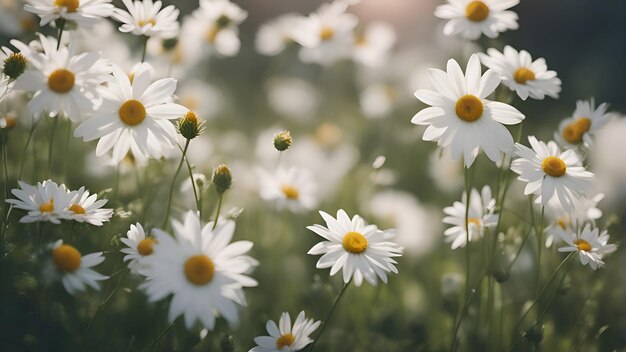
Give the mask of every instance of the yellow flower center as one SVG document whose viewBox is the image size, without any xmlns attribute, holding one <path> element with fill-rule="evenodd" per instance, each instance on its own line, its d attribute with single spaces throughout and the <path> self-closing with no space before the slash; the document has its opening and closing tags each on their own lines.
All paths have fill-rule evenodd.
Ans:
<svg viewBox="0 0 626 352">
<path fill-rule="evenodd" d="M 299 191 L 295 187 L 287 185 L 281 187 L 281 190 L 285 196 L 286 197 L 293 200 L 298 199 L 299 195 Z"/>
<path fill-rule="evenodd" d="M 476 227 L 480 227 L 481 224 L 480 219 L 476 218 L 469 218 L 468 221 L 468 225 L 471 224 L 475 225 Z"/>
<path fill-rule="evenodd" d="M 480 1 L 473 1 L 467 5 L 465 10 L 467 19 L 474 22 L 480 22 L 484 20 L 488 17 L 490 10 L 488 6 L 484 2 Z"/>
<path fill-rule="evenodd" d="M 71 13 L 76 12 L 79 6 L 79 0 L 55 0 L 54 5 L 59 8 L 64 7 L 68 10 L 66 11 Z"/>
<path fill-rule="evenodd" d="M 363 35 L 359 35 L 358 37 L 357 35 L 355 42 L 356 46 L 361 47 L 366 46 L 368 42 L 365 36 Z"/>
<path fill-rule="evenodd" d="M 276 348 L 280 350 L 284 347 L 289 346 L 291 346 L 295 340 L 295 336 L 294 335 L 290 333 L 286 333 L 278 338 L 276 341 Z"/>
<path fill-rule="evenodd" d="M 535 78 L 535 73 L 531 70 L 525 67 L 521 67 L 516 70 L 514 74 L 514 79 L 517 83 L 522 84 L 526 84 L 527 81 L 536 79 Z"/>
<path fill-rule="evenodd" d="M 72 246 L 64 244 L 52 250 L 52 255 L 53 261 L 59 270 L 65 272 L 73 272 L 79 268 L 81 263 L 81 253 Z"/>
<path fill-rule="evenodd" d="M 567 219 L 563 218 L 559 218 L 556 222 L 556 223 L 562 230 L 566 230 L 568 225 L 568 223 Z"/>
<path fill-rule="evenodd" d="M 473 95 L 463 95 L 457 102 L 455 108 L 456 113 L 459 118 L 464 121 L 469 122 L 473 122 L 481 118 L 483 111 L 483 105 L 480 99 Z"/>
<path fill-rule="evenodd" d="M 77 204 L 74 204 L 70 206 L 69 209 L 70 210 L 77 214 L 85 214 L 85 210 L 81 205 Z"/>
<path fill-rule="evenodd" d="M 49 89 L 57 93 L 66 93 L 70 91 L 74 87 L 75 81 L 75 75 L 71 71 L 64 69 L 57 69 L 50 74 L 48 78 L 48 85 Z"/>
<path fill-rule="evenodd" d="M 586 117 L 581 117 L 566 126 L 563 131 L 563 137 L 568 143 L 575 144 L 579 143 L 582 141 L 584 133 L 588 132 L 591 126 L 591 120 Z"/>
<path fill-rule="evenodd" d="M 343 238 L 342 244 L 345 250 L 352 253 L 357 254 L 364 252 L 368 246 L 368 242 L 366 238 L 361 233 L 352 231 L 345 234 Z"/>
<path fill-rule="evenodd" d="M 184 272 L 186 277 L 188 281 L 194 284 L 199 286 L 204 285 L 208 283 L 212 280 L 214 275 L 215 269 L 213 262 L 205 255 L 197 255 L 189 257 L 184 265 Z"/>
<path fill-rule="evenodd" d="M 591 247 L 590 243 L 587 241 L 582 239 L 578 239 L 574 241 L 574 243 L 580 252 L 581 251 L 590 252 L 592 248 Z"/>
<path fill-rule="evenodd" d="M 49 202 L 43 203 L 41 204 L 39 208 L 40 212 L 45 213 L 52 213 L 54 209 L 54 201 L 52 197 Z"/>
<path fill-rule="evenodd" d="M 319 36 L 320 34 L 320 39 L 323 41 L 327 41 L 333 38 L 333 37 L 335 33 L 333 29 L 329 27 L 323 27 L 320 31 Z"/>
<path fill-rule="evenodd" d="M 220 30 L 220 28 L 216 26 L 211 26 L 205 34 L 205 38 L 207 42 L 212 43 L 214 43 L 217 35 Z"/>
<path fill-rule="evenodd" d="M 129 100 L 122 104 L 118 112 L 120 118 L 126 125 L 133 126 L 140 124 L 145 118 L 146 114 L 146 110 L 143 104 L 140 101 L 132 99 L 134 100 Z"/>
<path fill-rule="evenodd" d="M 154 239 L 150 238 L 145 238 L 139 242 L 136 249 L 140 255 L 145 256 L 151 255 L 153 252 L 153 247 L 156 242 Z"/>
<path fill-rule="evenodd" d="M 564 161 L 557 157 L 549 156 L 543 160 L 542 164 L 542 168 L 545 173 L 550 176 L 555 177 L 561 177 L 566 173 L 567 167 Z"/>
<path fill-rule="evenodd" d="M 138 23 L 139 26 L 142 27 L 148 24 L 152 24 L 150 25 L 155 26 L 156 22 L 154 18 L 150 18 L 152 19 L 144 20 L 139 20 Z"/>
</svg>

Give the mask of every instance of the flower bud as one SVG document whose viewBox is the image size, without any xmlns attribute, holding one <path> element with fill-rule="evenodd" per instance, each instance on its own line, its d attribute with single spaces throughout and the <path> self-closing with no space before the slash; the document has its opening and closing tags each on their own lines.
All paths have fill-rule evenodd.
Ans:
<svg viewBox="0 0 626 352">
<path fill-rule="evenodd" d="M 178 39 L 176 38 L 172 38 L 168 39 L 163 39 L 161 43 L 161 45 L 164 51 L 168 52 L 174 49 L 178 43 Z"/>
<path fill-rule="evenodd" d="M 232 181 L 232 177 L 230 169 L 225 164 L 221 164 L 216 167 L 213 171 L 212 178 L 212 182 L 215 186 L 217 192 L 221 195 L 227 190 L 231 187 Z"/>
<path fill-rule="evenodd" d="M 278 133 L 274 136 L 274 141 L 273 141 L 275 148 L 279 151 L 284 151 L 288 149 L 291 145 L 292 143 L 292 138 L 290 134 L 290 132 L 285 130 Z"/>
<path fill-rule="evenodd" d="M 27 64 L 27 60 L 22 53 L 13 53 L 4 60 L 4 64 L 3 73 L 12 79 L 17 79 L 20 75 L 24 73 Z"/>
<path fill-rule="evenodd" d="M 524 332 L 524 337 L 532 343 L 537 345 L 538 344 L 543 340 L 544 334 L 543 330 L 543 326 L 539 326 L 535 325 Z"/>
<path fill-rule="evenodd" d="M 204 122 L 199 120 L 194 112 L 189 111 L 179 120 L 178 125 L 178 130 L 186 139 L 190 140 L 195 138 L 203 132 L 204 126 Z"/>
</svg>

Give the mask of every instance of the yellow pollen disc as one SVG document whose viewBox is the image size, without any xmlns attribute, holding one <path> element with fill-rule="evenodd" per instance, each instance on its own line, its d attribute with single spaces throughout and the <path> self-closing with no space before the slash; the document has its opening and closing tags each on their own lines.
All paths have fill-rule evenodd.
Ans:
<svg viewBox="0 0 626 352">
<path fill-rule="evenodd" d="M 543 160 L 542 164 L 542 168 L 545 173 L 550 176 L 555 177 L 561 177 L 566 173 L 567 167 L 564 161 L 557 157 L 549 156 Z"/>
<path fill-rule="evenodd" d="M 334 30 L 332 28 L 328 27 L 323 27 L 320 32 L 319 34 L 322 41 L 327 41 L 333 38 L 334 34 Z"/>
<path fill-rule="evenodd" d="M 207 32 L 205 33 L 205 37 L 206 41 L 210 43 L 214 43 L 217 35 L 220 30 L 220 28 L 216 26 L 211 26 Z"/>
<path fill-rule="evenodd" d="M 480 227 L 480 219 L 476 218 L 469 218 L 468 220 L 468 224 L 473 224 L 478 227 Z"/>
<path fill-rule="evenodd" d="M 70 206 L 69 209 L 70 210 L 77 214 L 85 214 L 85 210 L 81 205 L 77 204 L 74 204 Z"/>
<path fill-rule="evenodd" d="M 145 238 L 139 242 L 136 248 L 139 254 L 143 256 L 147 256 L 152 254 L 153 252 L 153 247 L 156 242 L 154 239 L 150 238 Z"/>
<path fill-rule="evenodd" d="M 294 334 L 288 333 L 279 337 L 276 341 L 276 346 L 279 350 L 287 346 L 291 346 L 295 340 Z"/>
<path fill-rule="evenodd" d="M 567 228 L 567 224 L 568 224 L 567 220 L 563 218 L 559 218 L 556 222 L 557 224 L 562 230 L 566 230 Z"/>
<path fill-rule="evenodd" d="M 196 255 L 191 257 L 185 262 L 184 267 L 184 272 L 186 277 L 188 281 L 194 284 L 199 286 L 204 285 L 208 283 L 213 279 L 215 268 L 213 262 L 205 255 Z"/>
<path fill-rule="evenodd" d="M 55 0 L 54 5 L 55 3 L 55 6 L 60 8 L 64 7 L 68 10 L 66 11 L 71 13 L 76 12 L 79 6 L 79 0 Z"/>
<path fill-rule="evenodd" d="M 342 244 L 345 250 L 352 253 L 357 254 L 364 252 L 367 249 L 368 243 L 367 239 L 360 233 L 352 231 L 345 234 L 343 238 Z"/>
<path fill-rule="evenodd" d="M 533 71 L 527 68 L 523 67 L 521 67 L 516 70 L 514 74 L 514 79 L 517 83 L 521 84 L 525 84 L 528 82 L 526 81 L 531 81 L 535 79 L 535 75 Z"/>
<path fill-rule="evenodd" d="M 64 244 L 52 250 L 52 257 L 53 261 L 59 270 L 65 272 L 73 272 L 79 268 L 81 263 L 81 253 L 72 246 Z"/>
<path fill-rule="evenodd" d="M 480 22 L 484 20 L 488 17 L 490 10 L 488 6 L 484 2 L 480 1 L 473 1 L 467 5 L 465 10 L 467 19 L 474 22 Z"/>
<path fill-rule="evenodd" d="M 39 208 L 40 212 L 45 213 L 52 213 L 54 209 L 54 200 L 51 198 L 49 202 L 45 203 L 42 203 Z"/>
<path fill-rule="evenodd" d="M 141 27 L 146 26 L 144 25 L 151 24 L 153 26 L 155 26 L 156 22 L 154 18 L 152 18 L 145 21 L 143 20 L 138 21 L 138 25 Z"/>
<path fill-rule="evenodd" d="M 481 118 L 483 111 L 483 105 L 480 99 L 473 95 L 463 95 L 457 102 L 455 106 L 455 110 L 458 117 L 462 120 L 468 122 L 473 122 Z"/>
<path fill-rule="evenodd" d="M 286 197 L 293 200 L 298 199 L 299 195 L 299 192 L 295 187 L 286 185 L 281 187 L 281 190 Z"/>
<path fill-rule="evenodd" d="M 146 114 L 146 110 L 144 106 L 140 101 L 136 100 L 129 100 L 122 104 L 118 112 L 121 120 L 126 124 L 130 126 L 134 126 L 140 124 L 145 118 Z"/>
<path fill-rule="evenodd" d="M 574 243 L 580 252 L 581 251 L 590 252 L 592 248 L 591 247 L 590 243 L 585 240 L 581 239 L 578 239 L 574 241 Z"/>
<path fill-rule="evenodd" d="M 368 42 L 365 36 L 363 35 L 359 36 L 358 36 L 355 41 L 356 46 L 357 46 L 361 47 L 366 45 Z"/>
<path fill-rule="evenodd" d="M 57 69 L 51 73 L 48 77 L 48 85 L 49 89 L 57 93 L 66 93 L 70 91 L 74 87 L 75 81 L 75 75 L 68 70 L 64 69 Z"/>
<path fill-rule="evenodd" d="M 591 126 L 591 120 L 585 117 L 581 117 L 566 126 L 563 131 L 563 137 L 568 143 L 575 144 L 582 142 L 583 137 L 584 133 L 588 132 Z"/>
</svg>

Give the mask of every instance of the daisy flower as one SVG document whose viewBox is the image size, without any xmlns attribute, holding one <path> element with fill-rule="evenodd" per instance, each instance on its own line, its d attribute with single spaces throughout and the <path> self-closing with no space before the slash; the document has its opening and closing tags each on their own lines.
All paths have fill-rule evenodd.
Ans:
<svg viewBox="0 0 626 352">
<path fill-rule="evenodd" d="M 604 194 L 600 193 L 595 196 L 590 198 L 586 197 L 576 198 L 573 199 L 574 203 L 572 211 L 565 211 L 555 199 L 548 203 L 547 212 L 548 218 L 551 219 L 549 225 L 545 228 L 548 235 L 546 239 L 546 248 L 551 247 L 555 239 L 560 239 L 558 229 L 568 232 L 575 232 L 588 222 L 594 223 L 594 221 L 602 217 L 603 213 L 598 207 L 598 203 L 604 198 Z"/>
<path fill-rule="evenodd" d="M 387 272 L 397 273 L 396 262 L 393 258 L 401 256 L 402 248 L 390 240 L 395 236 L 395 230 L 380 230 L 374 225 L 366 225 L 363 219 L 356 214 L 351 220 L 343 209 L 337 211 L 337 219 L 320 210 L 320 214 L 325 221 L 327 227 L 316 224 L 306 228 L 327 240 L 317 244 L 309 250 L 308 254 L 315 255 L 323 254 L 316 264 L 317 269 L 331 268 L 330 275 L 334 275 L 343 268 L 343 280 L 346 284 L 353 279 L 357 287 L 361 285 L 364 279 L 374 286 L 377 284 L 377 276 L 385 283 L 387 283 Z"/>
<path fill-rule="evenodd" d="M 280 16 L 267 23 L 260 26 L 256 34 L 255 46 L 257 51 L 263 55 L 272 56 L 276 55 L 283 51 L 289 44 L 296 42 L 306 47 L 311 41 L 304 27 L 307 26 L 306 18 L 298 14 L 293 13 L 289 13 Z"/>
<path fill-rule="evenodd" d="M 507 86 L 510 90 L 515 91 L 522 100 L 526 100 L 529 96 L 534 99 L 543 100 L 546 95 L 554 98 L 558 98 L 561 87 L 561 81 L 558 77 L 555 71 L 547 70 L 545 59 L 540 58 L 533 61 L 531 56 L 526 50 L 517 51 L 513 47 L 506 45 L 502 53 L 493 48 L 487 50 L 488 55 L 480 53 L 481 62 L 486 66 L 494 70 L 499 74 L 503 84 Z"/>
<path fill-rule="evenodd" d="M 511 125 L 518 124 L 526 117 L 514 107 L 504 103 L 492 101 L 486 99 L 497 87 L 500 82 L 498 75 L 494 70 L 487 70 L 481 78 L 481 69 L 478 56 L 474 53 L 470 58 L 464 75 L 456 60 L 450 59 L 447 64 L 447 72 L 437 69 L 430 69 L 429 74 L 436 91 L 422 89 L 415 92 L 415 96 L 421 101 L 432 106 L 420 111 L 410 121 L 415 124 L 428 126 L 423 135 L 423 141 L 436 141 L 440 147 L 450 146 L 451 156 L 455 161 L 463 154 L 465 165 L 469 168 L 473 163 L 480 149 L 484 150 L 489 159 L 495 162 L 500 162 L 503 153 L 510 153 L 514 143 L 513 139 L 508 129 L 502 124 Z"/>
<path fill-rule="evenodd" d="M 175 38 L 179 32 L 179 25 L 178 20 L 179 11 L 176 7 L 172 5 L 162 8 L 162 2 L 158 1 L 146 0 L 140 1 L 122 0 L 127 10 L 127 11 L 118 8 L 114 9 L 112 16 L 122 24 L 119 29 L 123 33 L 131 33 L 138 36 L 146 36 L 150 37 L 154 36 L 165 39 Z"/>
<path fill-rule="evenodd" d="M 610 120 L 611 114 L 607 113 L 608 103 L 603 103 L 596 107 L 593 98 L 585 101 L 581 100 L 577 101 L 576 108 L 571 117 L 564 119 L 560 124 L 558 130 L 554 135 L 555 140 L 562 146 L 568 148 L 573 148 L 581 146 L 589 149 L 592 145 L 592 136 Z"/>
<path fill-rule="evenodd" d="M 26 0 L 27 4 L 24 7 L 24 9 L 37 15 L 41 18 L 40 25 L 43 26 L 58 19 L 62 19 L 74 22 L 80 26 L 89 27 L 97 23 L 101 18 L 108 17 L 113 13 L 114 5 L 110 4 L 111 0 Z"/>
<path fill-rule="evenodd" d="M 102 226 L 104 222 L 108 222 L 113 214 L 113 209 L 101 208 L 109 201 L 106 199 L 97 200 L 97 194 L 90 195 L 89 191 L 83 186 L 79 190 L 70 192 L 69 196 L 70 198 L 67 209 L 63 212 L 62 217 L 68 220 L 74 220 L 82 223 L 85 222 L 97 226 Z"/>
<path fill-rule="evenodd" d="M 238 320 L 237 304 L 246 305 L 241 287 L 252 287 L 257 285 L 256 281 L 246 275 L 258 263 L 246 254 L 254 245 L 249 241 L 238 241 L 230 244 L 235 228 L 235 223 L 230 220 L 221 220 L 214 230 L 212 221 L 203 226 L 197 213 L 189 210 L 185 216 L 184 224 L 172 219 L 172 225 L 175 237 L 157 228 L 153 232 L 156 236 L 152 255 L 143 258 L 147 268 L 146 274 L 149 279 L 142 286 L 146 291 L 151 302 L 162 300 L 171 294 L 172 298 L 169 309 L 169 322 L 174 321 L 178 316 L 183 315 L 186 326 L 189 330 L 198 319 L 206 329 L 213 330 L 217 316 L 222 316 L 231 324 L 236 324 Z"/>
<path fill-rule="evenodd" d="M 567 232 L 560 230 L 559 233 L 562 239 L 566 242 L 567 246 L 558 248 L 559 252 L 578 252 L 580 260 L 583 265 L 588 265 L 594 270 L 604 266 L 603 257 L 607 254 L 614 252 L 618 247 L 614 244 L 608 244 L 609 236 L 606 230 L 601 232 L 597 227 L 592 229 L 588 223 L 583 230 L 575 233 Z"/>
<path fill-rule="evenodd" d="M 18 180 L 19 189 L 13 189 L 12 194 L 18 199 L 9 199 L 5 201 L 11 204 L 16 208 L 28 211 L 27 215 L 23 216 L 20 220 L 21 223 L 28 223 L 42 221 L 48 221 L 56 224 L 60 224 L 60 220 L 63 219 L 63 215 L 69 204 L 70 199 L 67 188 L 63 185 L 60 186 L 51 180 L 46 180 L 33 186 Z"/>
<path fill-rule="evenodd" d="M 260 194 L 261 198 L 267 201 L 275 202 L 278 210 L 286 208 L 290 211 L 297 213 L 313 209 L 317 203 L 316 192 L 317 188 L 312 173 L 307 169 L 296 167 L 278 168 L 273 175 L 259 168 L 258 172 L 261 185 Z"/>
<path fill-rule="evenodd" d="M 121 252 L 125 254 L 123 261 L 129 261 L 128 266 L 131 271 L 146 276 L 147 274 L 147 266 L 144 261 L 145 257 L 152 255 L 154 246 L 156 242 L 154 238 L 146 236 L 143 227 L 140 223 L 131 224 L 126 236 L 119 239 L 128 247 L 121 249 Z"/>
<path fill-rule="evenodd" d="M 177 134 L 175 127 L 169 120 L 177 119 L 184 115 L 188 110 L 183 106 L 170 102 L 176 88 L 176 80 L 169 78 L 161 79 L 151 84 L 151 75 L 149 70 L 141 69 L 136 72 L 132 81 L 119 67 L 113 67 L 113 75 L 106 88 L 101 91 L 103 99 L 102 104 L 92 117 L 78 126 L 74 133 L 74 137 L 82 137 L 84 141 L 99 139 L 96 151 L 96 156 L 101 156 L 112 149 L 113 160 L 118 163 L 126 156 L 129 150 L 135 155 L 158 158 L 164 155 L 167 150 L 173 148 Z"/>
<path fill-rule="evenodd" d="M 306 319 L 304 311 L 300 311 L 292 328 L 290 314 L 284 311 L 281 315 L 278 325 L 273 321 L 269 320 L 266 325 L 267 332 L 271 336 L 263 336 L 255 337 L 254 341 L 257 345 L 248 352 L 284 352 L 299 351 L 314 341 L 308 336 L 319 327 L 322 322 L 311 319 Z"/>
<path fill-rule="evenodd" d="M 51 254 L 51 262 L 46 269 L 45 276 L 47 280 L 51 280 L 60 279 L 64 288 L 68 293 L 73 295 L 77 292 L 84 291 L 88 285 L 94 289 L 99 290 L 99 286 L 98 282 L 109 278 L 108 277 L 98 273 L 91 268 L 102 263 L 105 259 L 102 252 L 92 253 L 84 256 L 74 247 L 68 244 L 64 244 L 62 240 L 58 240 L 52 245 Z"/>
<path fill-rule="evenodd" d="M 355 37 L 352 56 L 354 61 L 360 64 L 370 67 L 379 67 L 386 63 L 391 49 L 395 43 L 397 38 L 394 28 L 386 22 L 373 22 L 367 25 L 363 33 Z"/>
<path fill-rule="evenodd" d="M 484 0 L 480 1 L 470 0 L 448 0 L 448 4 L 441 5 L 437 7 L 434 13 L 436 17 L 449 20 L 443 28 L 444 35 L 461 35 L 464 39 L 474 40 L 478 39 L 482 34 L 490 38 L 494 38 L 498 37 L 499 33 L 508 30 L 514 30 L 518 28 L 518 17 L 516 13 L 507 10 L 519 3 L 519 0 Z"/>
<path fill-rule="evenodd" d="M 494 214 L 496 201 L 492 196 L 491 190 L 489 186 L 484 186 L 480 193 L 476 189 L 472 189 L 470 193 L 469 208 L 467 223 L 467 227 L 469 232 L 469 240 L 474 241 L 484 236 L 485 229 L 494 227 L 497 223 L 499 216 Z M 464 191 L 462 197 L 462 202 L 457 201 L 451 206 L 445 208 L 443 212 L 447 215 L 443 220 L 444 223 L 453 226 L 445 230 L 446 242 L 450 242 L 452 250 L 462 247 L 466 247 L 468 235 L 466 231 L 466 221 L 465 216 L 467 207 L 466 202 L 466 194 Z"/>
<path fill-rule="evenodd" d="M 539 141 L 533 136 L 528 137 L 532 149 L 520 144 L 516 144 L 516 154 L 519 158 L 515 159 L 511 165 L 511 170 L 519 174 L 518 180 L 527 182 L 524 192 L 525 195 L 538 194 L 537 202 L 545 206 L 552 202 L 552 204 L 559 204 L 564 210 L 569 211 L 574 209 L 574 199 L 583 196 L 586 191 L 591 188 L 592 173 L 585 170 L 580 157 L 573 149 L 562 152 L 554 141 L 546 143 Z"/>
<path fill-rule="evenodd" d="M 43 50 L 41 55 L 34 56 L 29 69 L 17 78 L 14 89 L 35 92 L 28 105 L 28 110 L 37 115 L 46 112 L 50 116 L 63 115 L 75 122 L 82 122 L 84 114 L 91 112 L 99 96 L 97 90 L 107 78 L 110 71 L 108 64 L 100 59 L 100 52 L 91 52 L 74 55 L 73 47 L 56 49 L 56 44 L 41 34 L 40 39 Z"/>
</svg>

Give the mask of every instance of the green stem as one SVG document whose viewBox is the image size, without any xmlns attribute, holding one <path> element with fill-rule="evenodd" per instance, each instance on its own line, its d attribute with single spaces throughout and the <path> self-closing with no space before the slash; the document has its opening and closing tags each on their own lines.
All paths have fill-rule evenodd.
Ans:
<svg viewBox="0 0 626 352">
<path fill-rule="evenodd" d="M 469 294 L 469 290 L 470 286 L 469 284 L 470 274 L 470 247 L 469 224 L 469 213 L 470 203 L 472 176 L 470 173 L 471 168 L 464 168 L 465 194 L 465 220 L 466 242 L 466 276 L 465 295 L 466 299 Z"/>
<path fill-rule="evenodd" d="M 147 50 L 147 45 L 149 38 L 148 36 L 144 36 L 143 39 L 143 45 L 141 61 L 143 63 L 145 60 L 145 58 Z"/>
<path fill-rule="evenodd" d="M 60 26 L 59 27 L 57 39 L 57 45 L 56 50 L 59 50 L 61 42 L 63 32 L 65 27 L 66 21 L 65 19 L 58 19 L 60 20 L 56 23 Z"/>
<path fill-rule="evenodd" d="M 185 157 L 185 161 L 188 171 L 191 180 L 194 197 L 199 214 L 199 218 L 202 219 L 202 195 L 201 192 L 199 196 L 199 194 L 196 187 L 196 183 L 194 179 L 193 174 L 192 168 L 187 157 Z"/>
<path fill-rule="evenodd" d="M 162 332 L 143 350 L 144 352 L 149 350 L 162 338 L 171 330 L 178 321 L 179 319 L 177 318 L 169 324 L 167 328 Z"/>
<path fill-rule="evenodd" d="M 49 138 L 48 159 L 48 174 L 50 178 L 51 176 L 52 159 L 53 149 L 53 144 L 55 133 L 55 132 L 59 117 L 58 113 L 53 119 L 53 124 L 51 129 L 50 140 Z"/>
<path fill-rule="evenodd" d="M 324 333 L 325 329 L 329 322 L 340 300 L 347 289 L 351 282 L 350 280 L 349 282 L 344 284 L 339 294 L 335 300 L 326 318 L 322 323 L 320 330 L 320 331 L 317 337 L 313 342 L 308 350 L 308 352 L 313 352 L 316 344 Z"/>
<path fill-rule="evenodd" d="M 223 197 L 223 193 L 220 193 L 219 195 L 218 204 L 215 215 L 214 222 L 212 229 L 213 231 L 216 227 L 219 219 L 219 215 L 221 210 Z"/>
<path fill-rule="evenodd" d="M 125 267 L 114 273 L 109 279 L 110 279 L 122 272 L 125 274 L 119 278 L 117 283 L 113 290 L 109 294 L 105 299 L 105 300 L 101 302 L 96 311 L 90 320 L 84 332 L 83 331 L 82 341 L 83 345 L 85 343 L 85 339 L 90 329 L 99 313 L 104 306 L 106 306 L 120 287 L 125 277 L 128 272 Z"/>
<path fill-rule="evenodd" d="M 36 128 L 39 122 L 40 121 L 33 121 L 33 123 L 29 132 L 25 146 L 22 154 L 20 170 L 17 180 L 21 180 L 23 174 L 26 158 L 27 160 L 26 155 Z"/>
<path fill-rule="evenodd" d="M 176 179 L 184 162 L 186 153 L 188 149 L 190 143 L 190 139 L 187 139 L 184 147 L 182 153 L 183 154 L 179 163 L 177 167 L 170 187 L 167 206 L 166 208 L 166 212 L 163 223 L 162 227 L 165 231 L 167 225 L 171 206 Z"/>
<path fill-rule="evenodd" d="M 540 284 L 541 280 L 541 265 L 542 249 L 544 245 L 543 242 L 543 222 L 545 206 L 542 206 L 538 232 L 536 233 L 537 237 L 537 245 L 538 251 L 537 256 L 536 279 L 536 295 L 538 292 L 538 288 Z"/>
</svg>

